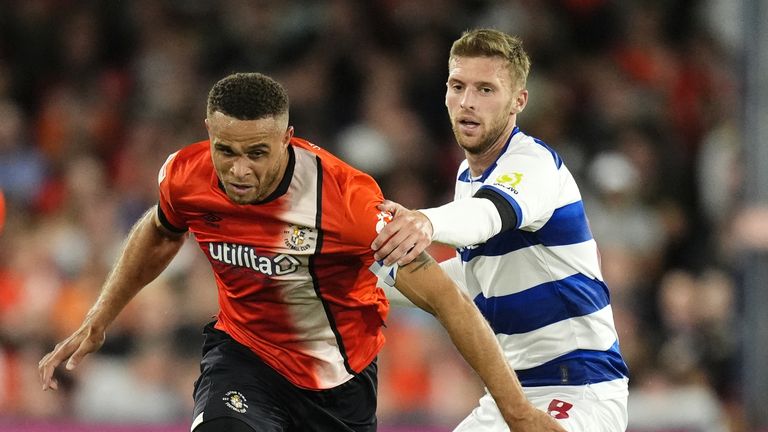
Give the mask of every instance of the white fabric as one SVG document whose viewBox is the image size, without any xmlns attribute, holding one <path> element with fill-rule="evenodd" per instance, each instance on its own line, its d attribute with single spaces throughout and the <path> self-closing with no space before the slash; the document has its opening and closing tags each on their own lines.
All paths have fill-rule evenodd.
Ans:
<svg viewBox="0 0 768 432">
<path fill-rule="evenodd" d="M 491 325 L 497 330 L 496 335 L 511 366 L 520 371 L 537 367 L 566 355 L 588 357 L 604 351 L 606 359 L 616 354 L 609 354 L 618 340 L 610 304 L 586 314 L 575 313 L 555 322 L 543 323 L 540 327 L 523 331 L 527 323 L 540 321 L 542 309 L 572 311 L 602 296 L 602 275 L 597 244 L 591 236 L 578 187 L 573 177 L 558 155 L 544 144 L 516 129 L 507 146 L 488 170 L 480 176 L 471 177 L 467 160 L 462 163 L 458 171 L 454 200 L 465 203 L 482 188 L 490 188 L 508 201 L 518 216 L 518 230 L 489 236 L 459 245 L 459 256 L 464 268 L 464 280 L 469 296 L 477 301 L 479 306 L 491 304 L 484 312 Z M 599 398 L 627 397 L 627 379 L 610 378 L 615 371 L 607 370 L 590 377 L 591 385 L 569 385 L 573 390 L 603 392 Z M 452 238 L 468 228 L 476 233 L 482 231 L 474 227 L 481 223 L 472 219 L 441 225 L 441 236 Z M 555 385 L 526 388 L 539 389 L 547 394 Z M 515 310 L 514 317 L 498 310 Z M 625 430 L 621 429 L 592 429 L 588 428 L 578 430 Z"/>
<path fill-rule="evenodd" d="M 190 432 L 194 432 L 195 428 L 201 424 L 204 420 L 204 412 L 201 412 L 194 420 L 191 425 Z"/>
<path fill-rule="evenodd" d="M 397 272 L 399 267 L 396 263 L 392 265 L 385 265 L 380 261 L 375 261 L 368 269 L 376 276 L 378 280 L 377 285 L 381 287 L 394 287 L 396 279 Z"/>
<path fill-rule="evenodd" d="M 558 420 L 559 424 L 569 432 L 614 432 L 626 430 L 628 421 L 626 396 L 600 400 L 598 396 L 602 391 L 596 388 L 610 383 L 602 383 L 583 387 L 547 387 L 543 389 L 525 389 L 527 399 L 538 409 L 549 413 Z M 454 432 L 510 432 L 492 397 L 486 393 L 480 400 L 478 407 L 454 429 Z M 614 384 L 621 385 L 627 385 L 621 382 Z"/>
<path fill-rule="evenodd" d="M 439 207 L 420 210 L 432 223 L 433 231 L 432 240 L 438 242 L 453 246 L 459 246 L 477 243 L 485 240 L 500 232 L 502 225 L 501 218 L 493 202 L 484 198 L 469 198 L 458 200 Z M 455 227 L 462 227 L 456 230 Z"/>
<path fill-rule="evenodd" d="M 523 370 L 538 366 L 552 359 L 568 353 L 584 346 L 588 346 L 595 350 L 607 350 L 617 339 L 616 331 L 613 325 L 613 319 L 611 305 L 591 314 L 557 322 L 530 332 L 510 335 L 502 334 L 496 335 L 499 342 L 510 365 L 517 370 Z"/>
<path fill-rule="evenodd" d="M 590 277 L 602 280 L 594 240 L 578 244 L 549 248 L 541 245 L 537 245 L 511 252 L 505 255 L 491 256 L 485 256 L 475 262 L 469 263 L 474 271 L 471 275 L 466 275 L 466 279 L 472 279 L 472 289 L 468 288 L 468 292 L 472 298 L 481 292 L 480 287 L 485 287 L 484 294 L 488 297 L 498 296 L 522 291 L 530 287 L 544 283 L 559 280 L 578 273 L 584 274 Z M 541 271 L 543 266 L 548 271 Z"/>
<path fill-rule="evenodd" d="M 439 264 L 441 268 L 459 287 L 464 293 L 468 293 L 465 280 L 464 279 L 464 273 L 462 263 L 458 257 L 454 257 L 447 260 L 440 262 Z"/>
<path fill-rule="evenodd" d="M 548 223 L 556 210 L 582 201 L 580 192 L 571 174 L 563 163 L 559 166 L 552 152 L 519 130 L 511 139 L 507 149 L 498 159 L 491 172 L 479 177 L 456 181 L 455 201 L 462 201 L 472 196 L 482 187 L 490 187 L 518 206 L 521 212 L 520 232 L 536 232 Z M 591 279 L 602 280 L 597 246 L 593 238 L 583 242 L 553 246 L 537 244 L 500 254 L 480 254 L 464 263 L 465 280 L 470 297 L 474 298 L 480 294 L 486 298 L 499 297 L 523 292 L 533 287 L 561 280 L 574 275 L 583 275 Z M 511 363 L 516 369 L 522 365 L 541 364 L 573 349 L 604 350 L 616 341 L 614 326 L 610 308 L 582 317 L 575 317 L 520 335 L 498 335 L 510 359 L 530 359 Z M 470 251 L 493 237 L 489 237 L 458 251 Z M 454 231 L 463 231 L 472 222 L 452 225 Z M 465 160 L 459 169 L 460 175 L 469 168 Z M 525 344 L 511 343 L 515 339 L 526 340 Z M 554 347 L 560 343 L 565 344 L 561 350 Z M 546 306 L 532 304 L 532 309 Z"/>
<path fill-rule="evenodd" d="M 555 398 L 573 404 L 561 425 L 572 432 L 625 431 L 627 423 L 626 405 L 628 382 L 616 349 L 617 337 L 611 308 L 603 282 L 597 245 L 591 234 L 577 184 L 557 154 L 541 142 L 515 129 L 506 147 L 489 169 L 480 176 L 470 177 L 467 160 L 462 163 L 458 172 L 454 202 L 435 209 L 422 210 L 434 224 L 436 240 L 459 247 L 457 260 L 445 265 L 452 272 L 457 261 L 462 264 L 464 277 L 452 276 L 461 281 L 470 297 L 474 299 L 493 328 L 510 365 L 533 381 L 545 381 L 550 384 L 524 387 L 527 398 L 545 412 Z M 487 394 L 480 400 L 480 406 L 455 430 L 461 432 L 501 432 L 508 431 L 491 397 Z M 517 214 L 518 229 L 502 233 L 488 212 L 500 218 L 494 204 L 488 200 L 472 198 L 482 188 L 490 188 L 508 201 Z M 550 377 L 560 361 L 570 361 L 573 368 L 583 374 L 581 379 L 561 386 L 560 375 Z"/>
</svg>

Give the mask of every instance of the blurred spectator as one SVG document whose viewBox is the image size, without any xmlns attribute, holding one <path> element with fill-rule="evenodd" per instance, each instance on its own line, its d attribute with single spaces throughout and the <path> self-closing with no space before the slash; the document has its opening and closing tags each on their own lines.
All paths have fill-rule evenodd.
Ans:
<svg viewBox="0 0 768 432">
<path fill-rule="evenodd" d="M 4 190 L 10 205 L 24 207 L 33 205 L 40 192 L 44 182 L 46 173 L 45 160 L 35 146 L 30 144 L 27 134 L 26 123 L 24 116 L 21 110 L 13 101 L 0 99 L 0 142 L 0 189 Z"/>
</svg>

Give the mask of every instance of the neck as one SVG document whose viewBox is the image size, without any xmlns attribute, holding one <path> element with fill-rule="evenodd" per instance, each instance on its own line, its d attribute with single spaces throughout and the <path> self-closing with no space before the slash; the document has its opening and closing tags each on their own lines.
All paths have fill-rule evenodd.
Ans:
<svg viewBox="0 0 768 432">
<path fill-rule="evenodd" d="M 495 162 L 500 154 L 515 127 L 515 122 L 513 121 L 508 124 L 507 126 L 491 145 L 486 149 L 479 153 L 471 153 L 465 150 L 464 152 L 469 166 L 470 172 L 473 177 L 479 176 Z"/>
</svg>

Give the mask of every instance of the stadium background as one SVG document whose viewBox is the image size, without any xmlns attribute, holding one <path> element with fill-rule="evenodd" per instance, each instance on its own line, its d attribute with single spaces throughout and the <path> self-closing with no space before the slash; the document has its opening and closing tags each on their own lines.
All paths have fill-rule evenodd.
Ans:
<svg viewBox="0 0 768 432">
<path fill-rule="evenodd" d="M 207 88 L 232 71 L 261 71 L 275 76 L 289 89 L 296 132 L 377 177 L 387 197 L 413 208 L 448 202 L 461 153 L 454 144 L 443 105 L 448 48 L 466 27 L 491 26 L 520 35 L 533 61 L 529 105 L 518 121 L 522 129 L 557 149 L 580 182 L 612 297 L 621 346 L 631 370 L 630 431 L 765 431 L 768 388 L 765 369 L 766 319 L 761 317 L 767 276 L 753 270 L 765 267 L 768 236 L 765 186 L 759 172 L 768 171 L 758 126 L 766 123 L 765 66 L 767 7 L 763 0 L 631 0 L 462 1 L 456 0 L 202 1 L 165 0 L 107 1 L 28 0 L 0 2 L 0 183 L 7 205 L 6 227 L 0 238 L 0 431 L 184 431 L 189 426 L 192 383 L 197 374 L 201 327 L 217 311 L 209 267 L 195 246 L 186 247 L 163 275 L 136 298 L 111 329 L 105 347 L 64 379 L 59 392 L 41 392 L 35 367 L 41 356 L 76 327 L 97 293 L 133 220 L 156 201 L 156 173 L 167 155 L 187 143 L 206 138 L 203 120 Z M 447 431 L 472 409 L 482 389 L 433 318 L 419 311 L 393 310 L 387 330 L 388 343 L 380 358 L 380 424 L 383 432 Z M 434 247 L 433 254 L 446 258 L 452 251 Z"/>
</svg>

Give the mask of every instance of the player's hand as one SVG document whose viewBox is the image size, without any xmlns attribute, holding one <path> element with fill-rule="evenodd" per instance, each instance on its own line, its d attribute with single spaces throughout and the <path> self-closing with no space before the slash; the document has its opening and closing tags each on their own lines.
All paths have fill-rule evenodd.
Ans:
<svg viewBox="0 0 768 432">
<path fill-rule="evenodd" d="M 537 409 L 530 404 L 529 409 L 524 413 L 518 413 L 514 421 L 507 421 L 510 431 L 517 432 L 567 432 L 552 416 L 545 412 Z"/>
<path fill-rule="evenodd" d="M 430 245 L 433 232 L 433 228 L 428 218 L 420 212 L 407 209 L 394 201 L 385 200 L 377 209 L 391 212 L 394 217 L 381 231 L 371 245 L 376 260 L 384 260 L 384 265 L 391 265 L 396 262 L 400 265 L 405 265 L 411 262 Z"/>
<path fill-rule="evenodd" d="M 54 376 L 54 369 L 67 359 L 66 366 L 66 370 L 73 370 L 82 360 L 87 355 L 97 350 L 103 345 L 105 338 L 105 331 L 95 329 L 89 325 L 84 324 L 79 329 L 66 339 L 55 346 L 54 350 L 45 355 L 40 361 L 38 365 L 39 377 L 41 381 L 43 390 L 54 389 L 58 389 L 58 383 Z"/>
</svg>

